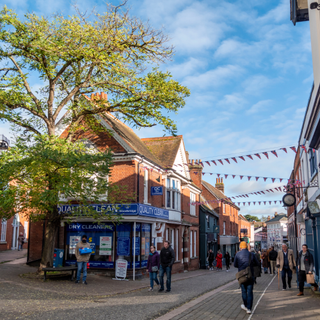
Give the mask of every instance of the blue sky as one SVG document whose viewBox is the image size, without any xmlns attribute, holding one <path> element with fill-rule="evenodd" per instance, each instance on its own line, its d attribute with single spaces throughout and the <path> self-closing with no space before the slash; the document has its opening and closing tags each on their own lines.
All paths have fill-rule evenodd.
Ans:
<svg viewBox="0 0 320 320">
<path fill-rule="evenodd" d="M 208 160 L 254 153 L 297 144 L 304 114 L 313 81 L 309 22 L 298 23 L 295 27 L 290 20 L 289 0 L 270 0 L 266 1 L 248 0 L 231 1 L 217 0 L 202 1 L 188 0 L 149 0 L 139 1 L 129 0 L 128 4 L 132 14 L 150 22 L 153 27 L 162 29 L 169 35 L 171 43 L 175 46 L 175 55 L 172 61 L 160 67 L 171 72 L 175 79 L 187 86 L 192 91 L 185 107 L 176 115 L 172 115 L 178 125 L 178 133 L 183 135 L 186 148 L 190 154 L 190 158 Z M 294 154 L 291 150 L 286 154 L 280 150 L 278 158 L 270 154 L 269 161 L 265 158 L 230 164 L 207 167 L 203 170 L 209 172 L 272 177 L 288 177 L 292 169 Z M 62 12 L 65 16 L 73 13 L 73 1 L 57 0 L 10 0 L 10 3 L 0 0 L 1 7 L 5 4 L 22 16 L 25 11 L 32 11 L 47 16 L 55 12 Z M 228 177 L 225 181 L 225 193 L 230 196 L 277 187 L 283 183 L 247 181 Z M 286 211 L 280 206 L 251 206 L 241 207 L 241 214 L 267 215 Z M 106 9 L 105 2 L 100 0 L 90 1 L 76 1 L 82 11 L 89 11 L 95 8 L 99 13 Z M 163 131 L 160 126 L 136 131 L 140 137 L 163 136 Z M 283 193 L 276 193 L 269 196 L 252 196 L 241 201 L 254 201 L 281 200 Z M 9 126 L 2 126 L 0 133 L 10 136 Z M 204 175 L 204 179 L 213 184 L 215 183 L 215 176 Z"/>
</svg>

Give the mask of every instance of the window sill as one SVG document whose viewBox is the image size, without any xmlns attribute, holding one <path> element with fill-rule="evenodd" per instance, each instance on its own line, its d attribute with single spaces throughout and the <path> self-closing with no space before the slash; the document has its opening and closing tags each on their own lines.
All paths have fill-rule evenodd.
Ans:
<svg viewBox="0 0 320 320">
<path fill-rule="evenodd" d="M 198 256 L 194 257 L 191 257 L 190 260 L 193 260 L 198 259 Z"/>
<path fill-rule="evenodd" d="M 151 206 L 151 204 L 149 203 L 145 203 L 145 202 L 142 204 Z"/>
<path fill-rule="evenodd" d="M 5 241 L 0 241 L 0 245 L 3 244 L 7 244 L 7 242 Z"/>
</svg>

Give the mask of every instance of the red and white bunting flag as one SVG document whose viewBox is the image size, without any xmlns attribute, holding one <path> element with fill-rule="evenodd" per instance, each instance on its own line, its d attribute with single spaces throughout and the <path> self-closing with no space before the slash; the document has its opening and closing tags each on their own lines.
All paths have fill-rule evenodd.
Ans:
<svg viewBox="0 0 320 320">
<path fill-rule="evenodd" d="M 213 173 L 210 173 L 211 176 Z"/>
<path fill-rule="evenodd" d="M 248 202 L 249 207 L 250 206 L 250 202 Z"/>
<path fill-rule="evenodd" d="M 240 175 L 240 180 L 242 180 L 243 176 Z"/>
<path fill-rule="evenodd" d="M 260 160 L 261 158 L 261 157 L 259 153 L 253 155 L 257 156 Z"/>
<path fill-rule="evenodd" d="M 150 171 L 153 172 L 153 168 L 151 168 Z"/>
<path fill-rule="evenodd" d="M 275 192 L 271 189 L 269 189 L 270 191 L 274 193 Z"/>
<path fill-rule="evenodd" d="M 287 149 L 285 148 L 280 148 L 280 150 L 282 150 L 286 153 L 287 153 Z"/>
<path fill-rule="evenodd" d="M 239 158 L 243 160 L 244 162 L 245 160 L 245 158 L 243 156 L 239 156 Z"/>
<path fill-rule="evenodd" d="M 246 155 L 249 159 L 253 160 L 253 159 L 252 155 Z"/>
<path fill-rule="evenodd" d="M 270 192 L 270 190 L 265 190 L 268 192 Z"/>
<path fill-rule="evenodd" d="M 236 175 L 232 175 L 232 176 L 234 179 Z"/>
<path fill-rule="evenodd" d="M 259 200 L 259 205 L 261 205 L 261 202 Z"/>
<path fill-rule="evenodd" d="M 279 179 L 281 183 L 283 179 L 280 178 L 281 179 Z"/>
<path fill-rule="evenodd" d="M 266 205 L 266 201 L 264 201 L 264 205 Z"/>
<path fill-rule="evenodd" d="M 205 175 L 205 173 L 202 173 L 202 175 Z"/>
<path fill-rule="evenodd" d="M 275 150 L 271 151 L 271 153 L 275 155 L 277 158 L 278 156 Z"/>
<path fill-rule="evenodd" d="M 275 205 L 277 202 L 278 201 L 274 201 Z"/>
<path fill-rule="evenodd" d="M 277 190 L 275 191 L 278 191 L 278 188 L 277 187 L 273 189 Z"/>
<path fill-rule="evenodd" d="M 267 157 L 265 158 L 269 159 L 268 154 L 268 152 L 261 152 Z"/>
<path fill-rule="evenodd" d="M 199 162 L 202 167 L 204 167 L 204 164 L 201 162 Z"/>
<path fill-rule="evenodd" d="M 217 160 L 223 165 L 223 163 L 221 159 Z"/>
<path fill-rule="evenodd" d="M 257 192 L 254 192 L 255 195 L 257 195 Z"/>
<path fill-rule="evenodd" d="M 275 178 L 272 178 L 272 182 L 274 183 L 275 182 Z"/>
<path fill-rule="evenodd" d="M 259 177 L 255 177 L 256 181 L 260 180 L 259 179 Z"/>
<path fill-rule="evenodd" d="M 240 202 L 238 202 L 238 206 L 240 206 Z"/>
<path fill-rule="evenodd" d="M 289 148 L 292 149 L 296 154 L 297 152 L 297 151 L 295 147 L 294 146 Z"/>
<path fill-rule="evenodd" d="M 272 203 L 272 201 L 269 201 L 270 206 Z"/>
<path fill-rule="evenodd" d="M 266 177 L 263 178 L 265 182 L 267 179 L 267 177 Z"/>
<path fill-rule="evenodd" d="M 227 161 L 228 164 L 230 164 L 230 162 L 228 158 L 227 158 L 223 160 Z"/>
<path fill-rule="evenodd" d="M 279 203 L 281 204 L 282 202 L 280 199 Z"/>
<path fill-rule="evenodd" d="M 248 182 L 249 180 L 250 182 L 251 176 L 246 177 L 248 178 Z"/>
<path fill-rule="evenodd" d="M 211 166 L 210 162 L 208 161 L 204 161 L 210 166 Z"/>
<path fill-rule="evenodd" d="M 217 166 L 216 162 L 213 160 L 210 161 L 215 164 Z"/>
<path fill-rule="evenodd" d="M 245 206 L 245 202 L 243 202 L 244 207 Z"/>
<path fill-rule="evenodd" d="M 237 161 L 235 157 L 230 158 L 235 161 L 237 164 Z"/>
<path fill-rule="evenodd" d="M 220 174 L 217 174 L 218 177 L 220 177 Z"/>
<path fill-rule="evenodd" d="M 228 175 L 229 174 L 225 174 L 225 179 L 227 179 Z"/>
<path fill-rule="evenodd" d="M 300 146 L 307 154 L 307 150 L 305 146 L 304 145 L 300 145 Z"/>
<path fill-rule="evenodd" d="M 278 187 L 279 191 L 282 192 L 282 191 L 281 187 Z"/>
<path fill-rule="evenodd" d="M 256 192 L 260 195 L 262 193 L 258 192 Z"/>
<path fill-rule="evenodd" d="M 253 204 L 254 206 L 256 202 L 253 202 Z"/>
<path fill-rule="evenodd" d="M 263 194 L 265 194 L 265 192 L 263 191 L 260 192 Z"/>
</svg>

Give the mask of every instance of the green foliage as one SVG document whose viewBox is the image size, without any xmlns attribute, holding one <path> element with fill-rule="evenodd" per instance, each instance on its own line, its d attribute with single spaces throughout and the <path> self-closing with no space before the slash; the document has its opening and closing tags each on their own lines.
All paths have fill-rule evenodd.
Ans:
<svg viewBox="0 0 320 320">
<path fill-rule="evenodd" d="M 0 75 L 0 120 L 8 121 L 29 132 L 53 135 L 56 130 L 56 125 L 61 113 L 68 111 L 64 121 L 70 124 L 70 140 L 85 116 L 111 112 L 137 127 L 147 127 L 159 124 L 171 133 L 176 134 L 176 124 L 168 117 L 167 112 L 176 112 L 186 104 L 184 100 L 189 94 L 189 90 L 174 80 L 169 72 L 162 72 L 155 65 L 171 58 L 173 51 L 171 47 L 166 46 L 167 36 L 134 18 L 130 17 L 128 13 L 117 8 L 109 6 L 107 12 L 93 15 L 90 20 L 80 15 L 66 18 L 58 15 L 50 19 L 27 13 L 23 21 L 19 20 L 16 14 L 4 7 L 0 14 L 0 58 L 1 62 Z M 109 95 L 108 99 L 97 99 L 92 103 L 82 97 L 98 91 L 105 92 Z M 32 78 L 40 79 L 40 88 L 35 92 L 28 81 Z"/>
<path fill-rule="evenodd" d="M 99 220 L 103 217 L 113 220 L 120 218 L 113 212 L 107 212 L 97 213 L 90 208 L 89 203 L 99 203 L 107 201 L 107 195 L 113 201 L 125 201 L 130 199 L 124 189 L 122 193 L 118 187 L 110 186 L 108 180 L 110 173 L 111 159 L 112 155 L 109 151 L 103 152 L 90 151 L 82 142 L 71 142 L 53 137 L 43 136 L 36 137 L 32 143 L 19 139 L 14 147 L 0 155 L 0 218 L 10 218 L 13 213 L 13 208 L 35 220 L 48 219 L 52 221 L 60 218 L 57 209 L 57 204 L 68 202 L 76 199 L 80 206 L 80 210 L 72 213 L 74 215 L 89 216 Z"/>
<path fill-rule="evenodd" d="M 247 220 L 251 222 L 254 221 L 260 222 L 261 221 L 257 216 L 253 216 L 248 214 L 243 216 L 247 219 Z"/>
</svg>

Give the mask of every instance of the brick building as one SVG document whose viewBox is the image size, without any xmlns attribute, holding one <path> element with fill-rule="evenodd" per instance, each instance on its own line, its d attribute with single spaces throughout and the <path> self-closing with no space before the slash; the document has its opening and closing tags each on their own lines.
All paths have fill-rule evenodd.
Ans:
<svg viewBox="0 0 320 320">
<path fill-rule="evenodd" d="M 176 255 L 176 260 L 173 267 L 173 272 L 180 272 L 199 268 L 199 207 L 190 205 L 190 201 L 199 201 L 201 190 L 192 181 L 187 168 L 181 171 L 174 170 L 173 167 L 179 166 L 183 168 L 188 161 L 182 136 L 141 139 L 136 135 L 132 129 L 110 114 L 95 117 L 102 127 L 98 134 L 94 133 L 90 130 L 78 132 L 77 138 L 86 142 L 89 147 L 102 151 L 108 148 L 113 152 L 113 165 L 109 179 L 110 183 L 125 187 L 126 193 L 132 200 L 129 204 L 117 206 L 108 202 L 107 197 L 104 205 L 93 205 L 94 209 L 98 211 L 102 208 L 112 208 L 117 210 L 123 217 L 122 223 L 115 226 L 106 220 L 99 224 L 91 219 L 78 219 L 69 225 L 66 220 L 62 221 L 56 246 L 65 250 L 64 256 L 65 264 L 69 265 L 75 262 L 74 249 L 82 234 L 86 233 L 93 250 L 90 260 L 90 268 L 99 268 L 114 270 L 116 259 L 122 258 L 128 261 L 129 272 L 143 273 L 146 266 L 151 244 L 155 244 L 158 250 L 162 248 L 164 240 L 170 240 Z M 41 257 L 43 229 L 45 225 L 38 223 L 32 225 L 30 231 L 30 244 L 29 261 L 36 260 Z M 58 125 L 58 134 L 64 137 L 67 133 L 68 127 L 62 120 Z M 62 214 L 69 211 L 78 205 L 62 205 L 58 208 Z"/>
<path fill-rule="evenodd" d="M 219 214 L 219 226 L 218 247 L 224 255 L 227 250 L 233 258 L 239 246 L 238 213 L 240 209 L 231 201 L 228 198 L 224 193 L 224 187 L 223 178 L 218 178 L 217 177 L 215 187 L 202 179 L 202 169 L 201 160 L 197 161 L 192 160 L 191 164 L 189 166 L 191 178 L 197 187 L 201 188 L 202 192 L 201 196 L 208 201 L 212 210 Z"/>
<path fill-rule="evenodd" d="M 243 239 L 243 241 L 247 241 L 249 244 L 251 241 L 252 235 L 254 239 L 254 235 L 251 234 L 251 226 L 253 223 L 248 221 L 245 217 L 240 214 L 238 216 L 238 226 L 239 230 L 240 240 Z"/>
</svg>

